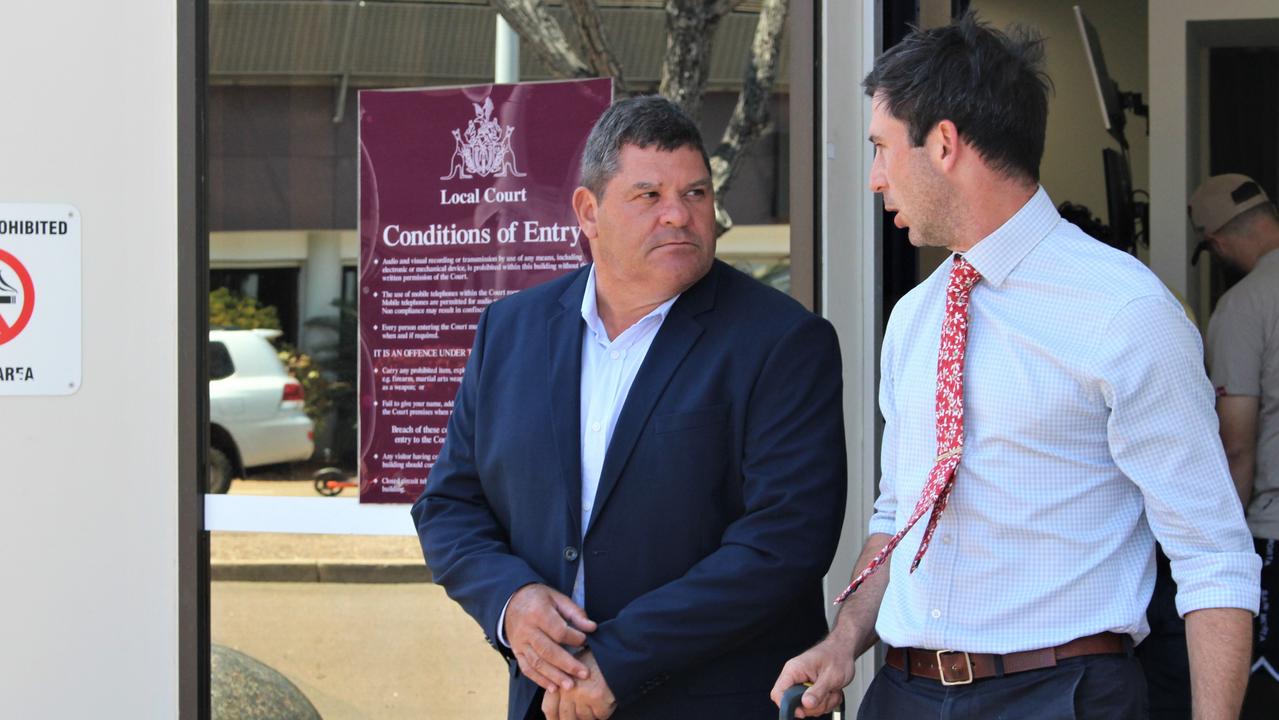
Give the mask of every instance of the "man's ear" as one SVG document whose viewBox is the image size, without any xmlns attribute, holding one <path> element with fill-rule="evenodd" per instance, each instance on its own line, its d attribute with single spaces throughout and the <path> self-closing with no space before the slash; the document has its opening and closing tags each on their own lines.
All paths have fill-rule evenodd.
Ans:
<svg viewBox="0 0 1279 720">
<path fill-rule="evenodd" d="M 943 171 L 949 171 L 953 169 L 963 144 L 960 138 L 958 130 L 952 121 L 943 119 L 931 131 L 927 141 L 930 147 L 930 155 Z"/>
<path fill-rule="evenodd" d="M 597 218 L 598 206 L 598 200 L 592 191 L 583 186 L 578 186 L 572 196 L 572 204 L 583 232 L 588 239 L 594 239 L 598 233 L 598 222 Z"/>
</svg>

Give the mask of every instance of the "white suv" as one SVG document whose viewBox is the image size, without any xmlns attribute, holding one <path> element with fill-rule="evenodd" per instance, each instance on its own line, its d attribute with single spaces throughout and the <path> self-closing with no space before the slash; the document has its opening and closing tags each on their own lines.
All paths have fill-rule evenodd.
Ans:
<svg viewBox="0 0 1279 720">
<path fill-rule="evenodd" d="M 259 466 L 308 460 L 314 452 L 314 426 L 303 410 L 303 388 L 287 371 L 270 342 L 281 333 L 277 330 L 212 330 L 209 334 L 209 354 L 210 440 L 208 493 L 226 493 L 233 477 L 243 477 L 246 469 Z"/>
</svg>

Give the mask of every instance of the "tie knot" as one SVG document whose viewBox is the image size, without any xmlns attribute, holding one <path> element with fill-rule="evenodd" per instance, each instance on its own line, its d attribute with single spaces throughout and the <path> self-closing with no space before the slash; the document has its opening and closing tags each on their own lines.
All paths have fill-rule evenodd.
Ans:
<svg viewBox="0 0 1279 720">
<path fill-rule="evenodd" d="M 967 293 L 981 278 L 980 274 L 971 263 L 961 256 L 956 254 L 950 275 L 948 290 L 954 292 Z"/>
</svg>

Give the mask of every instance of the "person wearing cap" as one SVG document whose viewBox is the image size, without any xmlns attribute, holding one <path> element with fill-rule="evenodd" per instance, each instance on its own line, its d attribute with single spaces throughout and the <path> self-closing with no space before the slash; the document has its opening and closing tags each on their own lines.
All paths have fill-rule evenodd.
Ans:
<svg viewBox="0 0 1279 720">
<path fill-rule="evenodd" d="M 1205 353 L 1216 392 L 1221 437 L 1255 547 L 1263 562 L 1261 614 L 1255 623 L 1254 663 L 1243 717 L 1272 717 L 1279 704 L 1279 554 L 1279 213 L 1262 188 L 1246 175 L 1228 174 L 1210 177 L 1192 194 L 1189 204 L 1190 221 L 1202 234 L 1214 256 L 1246 274 L 1219 299 L 1209 323 Z"/>
</svg>

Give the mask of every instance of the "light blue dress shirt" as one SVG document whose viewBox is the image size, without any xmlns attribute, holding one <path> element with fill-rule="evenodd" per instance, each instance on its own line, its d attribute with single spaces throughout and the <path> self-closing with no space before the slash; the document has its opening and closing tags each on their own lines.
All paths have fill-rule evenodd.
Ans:
<svg viewBox="0 0 1279 720">
<path fill-rule="evenodd" d="M 580 401 L 581 463 L 581 528 L 584 535 L 588 527 L 607 449 L 619 416 L 639 369 L 662 324 L 679 295 L 670 298 L 611 340 L 599 315 L 596 294 L 596 268 L 592 265 L 587 280 L 582 303 L 581 313 L 586 325 L 582 343 Z M 585 607 L 584 561 L 579 565 L 571 597 L 581 607 Z"/>
<path fill-rule="evenodd" d="M 1180 613 L 1213 606 L 1258 610 L 1260 560 L 1254 552 L 1218 435 L 1213 390 L 1205 374 L 1199 334 L 1161 282 L 1135 258 L 1107 247 L 1062 219 L 1042 187 L 1018 213 L 964 255 L 984 277 L 972 291 L 964 383 L 965 443 L 950 501 L 918 570 L 908 573 L 928 516 L 908 533 L 891 558 L 891 575 L 875 628 L 883 641 L 892 646 L 1002 653 L 1049 647 L 1102 631 L 1128 633 L 1138 642 L 1149 632 L 1144 614 L 1154 585 L 1154 540 L 1158 537 L 1171 561 Z M 881 364 L 880 407 L 885 419 L 880 494 L 868 529 L 876 533 L 895 534 L 912 512 L 936 455 L 935 416 L 936 362 L 950 261 L 897 303 L 884 336 Z"/>
</svg>

